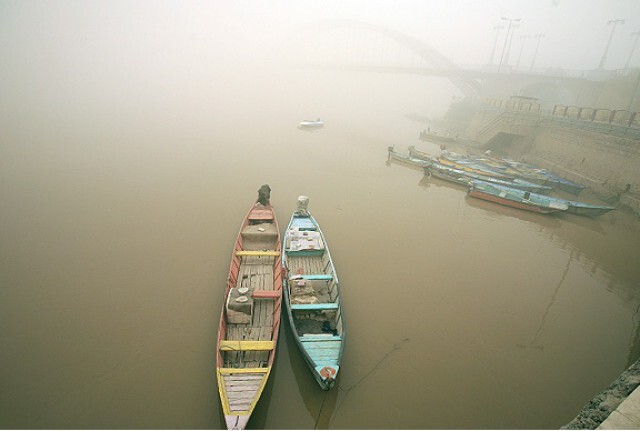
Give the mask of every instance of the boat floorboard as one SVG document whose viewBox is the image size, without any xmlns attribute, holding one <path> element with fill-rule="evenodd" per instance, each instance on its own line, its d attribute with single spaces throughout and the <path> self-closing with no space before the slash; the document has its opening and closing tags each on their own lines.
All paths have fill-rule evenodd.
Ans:
<svg viewBox="0 0 640 431">
<path fill-rule="evenodd" d="M 287 256 L 288 265 L 287 265 L 290 271 L 290 276 L 297 274 L 324 274 L 323 265 L 321 256 Z"/>
<path fill-rule="evenodd" d="M 244 340 L 267 341 L 273 339 L 273 325 L 274 301 L 270 299 L 257 299 L 253 301 L 251 324 L 227 324 L 226 340 Z M 239 269 L 238 282 L 238 287 L 248 287 L 254 290 L 274 290 L 273 281 L 273 257 L 253 257 L 244 257 Z M 228 351 L 223 353 L 224 359 L 224 368 L 252 368 L 268 366 L 270 351 Z"/>
</svg>

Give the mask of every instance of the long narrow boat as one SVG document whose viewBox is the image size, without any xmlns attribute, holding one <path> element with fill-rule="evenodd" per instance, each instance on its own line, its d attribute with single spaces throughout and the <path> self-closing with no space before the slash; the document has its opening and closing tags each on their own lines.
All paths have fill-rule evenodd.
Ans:
<svg viewBox="0 0 640 431">
<path fill-rule="evenodd" d="M 466 156 L 446 150 L 442 152 L 441 160 L 445 163 L 456 163 L 482 171 L 504 175 L 508 176 L 512 179 L 519 179 L 543 185 L 556 185 L 549 176 L 539 170 L 520 170 L 511 166 L 505 161 L 487 157 L 478 157 Z"/>
<path fill-rule="evenodd" d="M 552 189 L 552 187 L 546 186 L 540 184 L 532 183 L 516 178 L 510 181 L 456 169 L 446 165 L 441 164 L 437 162 L 432 162 L 429 166 L 425 167 L 425 174 L 435 176 L 442 179 L 462 184 L 467 185 L 474 180 L 479 180 L 503 186 L 541 194 L 548 194 Z"/>
<path fill-rule="evenodd" d="M 264 185 L 260 190 L 260 198 L 250 209 L 243 221 L 235 243 L 218 331 L 216 364 L 218 388 L 228 430 L 245 428 L 265 386 L 274 362 L 280 324 L 282 293 L 281 249 L 280 236 L 275 213 L 269 201 L 269 187 Z"/>
<path fill-rule="evenodd" d="M 504 162 L 513 168 L 521 172 L 525 175 L 537 175 L 546 178 L 548 183 L 554 185 L 563 190 L 575 195 L 577 195 L 586 187 L 561 177 L 550 172 L 532 165 L 511 160 L 505 158 Z"/>
<path fill-rule="evenodd" d="M 518 176 L 514 173 L 507 173 L 503 171 L 499 171 L 474 160 L 445 150 L 441 154 L 439 161 L 440 163 L 451 166 L 458 169 L 506 180 L 513 180 Z"/>
<path fill-rule="evenodd" d="M 578 215 L 580 215 L 594 218 L 609 212 L 616 209 L 616 207 L 610 206 L 600 205 L 558 198 L 550 197 L 550 199 L 554 200 L 561 203 L 568 205 L 567 212 Z"/>
<path fill-rule="evenodd" d="M 307 210 L 308 200 L 307 196 L 299 196 L 298 201 L 298 209 L 293 213 L 284 236 L 284 250 L 282 261 L 284 270 L 283 285 L 285 306 L 294 338 L 315 379 L 323 390 L 329 390 L 335 383 L 339 370 L 344 347 L 345 331 L 339 282 L 326 240 L 317 222 Z"/>
<path fill-rule="evenodd" d="M 470 183 L 469 194 L 470 196 L 497 203 L 515 208 L 546 214 L 555 212 L 568 210 L 569 206 L 565 203 L 561 202 L 557 199 L 546 196 L 517 189 L 502 186 L 483 181 L 474 180 Z"/>
<path fill-rule="evenodd" d="M 505 180 L 513 180 L 514 176 L 498 172 L 478 165 L 470 161 L 462 161 L 458 158 L 448 156 L 452 153 L 443 150 L 441 157 L 436 159 L 429 154 L 416 149 L 414 146 L 409 146 L 409 157 L 416 159 L 420 159 L 426 161 L 431 161 L 435 159 L 438 163 L 449 166 L 449 167 L 463 171 L 481 175 L 489 176 L 495 178 Z"/>
<path fill-rule="evenodd" d="M 425 175 L 437 177 L 444 180 L 457 183 L 466 186 L 473 180 L 481 180 L 501 185 L 538 193 L 547 193 L 551 191 L 551 187 L 525 181 L 517 178 L 510 181 L 458 169 L 439 163 L 436 158 L 431 157 L 427 153 L 417 152 L 420 156 L 420 158 L 400 153 L 394 150 L 394 147 L 388 147 L 389 158 L 406 164 L 424 169 Z M 410 152 L 416 153 L 415 147 L 409 147 Z"/>
<path fill-rule="evenodd" d="M 403 154 L 396 151 L 392 145 L 388 149 L 388 160 L 395 160 L 401 163 L 421 169 L 425 168 L 431 164 L 435 159 L 431 160 L 426 160 L 421 158 L 417 158 L 410 155 Z"/>
<path fill-rule="evenodd" d="M 422 140 L 434 142 L 453 143 L 458 141 L 458 135 L 452 136 L 448 133 L 448 131 L 446 135 L 441 135 L 436 132 L 426 131 L 421 131 L 419 137 Z"/>
</svg>

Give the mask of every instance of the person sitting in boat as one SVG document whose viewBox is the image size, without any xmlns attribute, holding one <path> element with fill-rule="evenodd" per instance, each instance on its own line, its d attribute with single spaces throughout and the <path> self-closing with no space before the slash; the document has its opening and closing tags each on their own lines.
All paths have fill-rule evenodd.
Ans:
<svg viewBox="0 0 640 431">
<path fill-rule="evenodd" d="M 261 186 L 261 187 L 258 191 L 258 198 L 257 202 L 264 206 L 268 206 L 269 205 L 270 197 L 270 193 L 271 189 L 270 189 L 269 185 L 266 184 Z"/>
</svg>

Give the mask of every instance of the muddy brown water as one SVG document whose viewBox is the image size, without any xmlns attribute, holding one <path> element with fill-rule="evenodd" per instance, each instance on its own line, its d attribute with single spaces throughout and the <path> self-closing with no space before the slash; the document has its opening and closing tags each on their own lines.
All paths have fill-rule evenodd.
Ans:
<svg viewBox="0 0 640 431">
<path fill-rule="evenodd" d="M 588 400 L 612 382 L 640 354 L 639 221 L 621 210 L 594 220 L 576 216 L 532 214 L 467 197 L 464 188 L 424 177 L 419 171 L 386 161 L 389 144 L 404 152 L 409 144 L 434 153 L 438 146 L 418 141 L 423 125 L 405 117 L 412 113 L 436 114 L 434 100 L 446 107 L 439 90 L 449 84 L 414 77 L 374 76 L 298 71 L 294 79 L 280 79 L 268 90 L 248 73 L 160 97 L 147 88 L 121 92 L 97 103 L 49 93 L 49 99 L 67 101 L 58 108 L 37 106 L 32 116 L 24 110 L 7 111 L 2 146 L 0 233 L 0 339 L 0 426 L 7 428 L 223 428 L 214 372 L 215 336 L 233 243 L 240 223 L 262 184 L 269 183 L 281 230 L 285 227 L 299 194 L 310 196 L 310 209 L 326 233 L 342 286 L 348 339 L 338 386 L 326 393 L 317 387 L 292 340 L 289 327 L 283 324 L 275 368 L 248 427 L 278 429 L 557 428 L 571 420 Z M 304 132 L 295 128 L 300 120 L 318 115 L 327 123 L 321 132 Z"/>
</svg>

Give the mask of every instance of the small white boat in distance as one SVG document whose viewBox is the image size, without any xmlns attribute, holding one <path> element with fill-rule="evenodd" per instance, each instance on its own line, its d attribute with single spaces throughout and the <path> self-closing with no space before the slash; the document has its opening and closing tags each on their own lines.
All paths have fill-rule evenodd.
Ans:
<svg viewBox="0 0 640 431">
<path fill-rule="evenodd" d="M 317 120 L 305 120 L 301 121 L 298 128 L 300 129 L 307 130 L 315 130 L 320 129 L 324 127 L 324 122 L 322 122 L 319 117 Z"/>
</svg>

